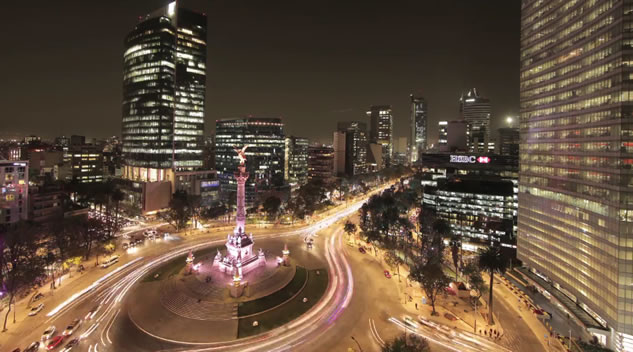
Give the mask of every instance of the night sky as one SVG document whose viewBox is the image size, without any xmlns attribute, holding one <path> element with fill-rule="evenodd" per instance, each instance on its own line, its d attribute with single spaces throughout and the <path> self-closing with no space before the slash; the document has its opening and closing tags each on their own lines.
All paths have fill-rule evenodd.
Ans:
<svg viewBox="0 0 633 352">
<path fill-rule="evenodd" d="M 287 133 L 329 143 L 337 121 L 366 120 L 365 111 L 371 104 L 392 104 L 396 137 L 408 134 L 409 93 L 423 94 L 429 104 L 429 137 L 433 143 L 437 138 L 437 121 L 457 118 L 460 92 L 474 86 L 493 101 L 493 128 L 499 127 L 505 116 L 518 114 L 520 0 L 329 1 L 227 0 L 215 1 L 190 0 L 188 5 L 208 15 L 208 35 L 206 133 L 212 134 L 216 119 L 249 115 L 283 117 Z M 169 2 L 164 0 L 105 1 L 66 0 L 62 1 L 14 1 L 3 4 L 4 15 L 0 25 L 0 40 L 2 44 L 0 99 L 0 136 L 32 133 L 48 138 L 64 134 L 82 134 L 92 138 L 120 135 L 123 39 L 141 16 Z"/>
</svg>

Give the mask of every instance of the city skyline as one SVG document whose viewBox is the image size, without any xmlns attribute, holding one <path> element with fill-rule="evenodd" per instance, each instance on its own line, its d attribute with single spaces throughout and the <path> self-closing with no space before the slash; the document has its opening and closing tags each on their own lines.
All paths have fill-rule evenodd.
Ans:
<svg viewBox="0 0 633 352">
<path fill-rule="evenodd" d="M 207 13 L 209 36 L 205 125 L 205 135 L 212 134 L 215 120 L 251 115 L 281 117 L 291 134 L 306 137 L 315 142 L 329 142 L 337 121 L 361 120 L 369 105 L 390 104 L 394 108 L 394 136 L 408 136 L 409 94 L 423 95 L 429 104 L 429 126 L 436 126 L 438 120 L 451 120 L 458 117 L 458 99 L 462 91 L 474 86 L 493 101 L 493 125 L 501 125 L 504 116 L 518 114 L 518 70 L 519 4 L 497 1 L 477 5 L 460 1 L 431 6 L 407 2 L 398 7 L 382 7 L 376 2 L 365 2 L 361 8 L 353 4 L 318 3 L 299 7 L 283 1 L 272 5 L 207 4 L 202 1 L 187 1 L 194 8 Z M 6 99 L 5 116 L 12 116 L 10 127 L 3 129 L 4 135 L 33 133 L 50 139 L 58 135 L 80 134 L 98 138 L 121 134 L 120 112 L 123 44 L 122 37 L 151 9 L 165 6 L 167 1 L 148 1 L 100 8 L 78 2 L 71 3 L 62 13 L 52 3 L 45 3 L 35 12 L 18 3 L 7 4 L 17 13 L 4 23 L 13 28 L 28 15 L 31 26 L 17 35 L 2 38 L 15 48 L 9 55 L 4 87 L 0 90 Z M 463 32 L 478 37 L 477 44 L 464 43 Z M 500 15 L 498 21 L 484 21 L 483 16 L 491 11 Z M 43 65 L 33 67 L 32 59 L 43 55 L 46 59 Z M 338 85 L 344 93 L 335 95 L 326 87 Z M 432 128 L 429 134 L 430 144 L 435 142 L 436 134 Z M 433 70 L 440 62 L 451 70 Z M 418 49 L 411 50 L 410 42 L 419 41 Z M 38 100 L 43 104 L 28 105 L 28 100 Z M 381 21 L 380 31 L 374 28 L 374 21 Z M 488 64 L 496 67 L 494 71 L 484 69 Z M 27 83 L 34 80 L 42 83 L 34 86 Z M 77 27 L 88 28 L 77 33 Z"/>
</svg>

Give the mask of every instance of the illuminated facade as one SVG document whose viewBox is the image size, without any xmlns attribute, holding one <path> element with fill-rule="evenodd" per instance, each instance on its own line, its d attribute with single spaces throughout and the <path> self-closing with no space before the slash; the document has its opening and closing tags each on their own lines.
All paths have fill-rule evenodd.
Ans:
<svg viewBox="0 0 633 352">
<path fill-rule="evenodd" d="M 284 126 L 280 118 L 258 118 L 251 117 L 247 118 L 220 120 L 216 120 L 215 152 L 216 168 L 221 185 L 222 198 L 227 201 L 232 193 L 237 191 L 237 185 L 233 175 L 238 169 L 239 159 L 233 148 L 241 146 L 248 146 L 245 153 L 248 157 L 247 171 L 250 175 L 246 183 L 246 202 L 251 206 L 254 202 L 256 192 L 284 186 L 285 144 Z"/>
<path fill-rule="evenodd" d="M 479 153 L 485 153 L 489 152 L 488 147 L 490 138 L 489 133 L 489 128 L 491 113 L 491 107 L 490 100 L 480 96 L 477 90 L 473 88 L 461 96 L 460 101 L 460 113 L 461 117 L 467 124 L 467 146 L 470 152 Z"/>
<path fill-rule="evenodd" d="M 70 163 L 70 180 L 80 183 L 84 183 L 103 182 L 104 171 L 103 168 L 104 163 L 103 148 L 97 145 L 87 144 L 82 144 L 78 145 L 72 145 L 69 147 Z"/>
<path fill-rule="evenodd" d="M 411 94 L 410 97 L 411 102 L 410 105 L 410 129 L 409 144 L 410 162 L 413 163 L 417 162 L 420 153 L 425 152 L 427 147 L 427 110 L 428 108 L 425 99 L 421 97 L 416 97 Z"/>
<path fill-rule="evenodd" d="M 318 179 L 326 181 L 332 178 L 334 174 L 334 150 L 331 146 L 320 145 L 318 146 L 310 146 L 308 149 L 308 180 Z"/>
<path fill-rule="evenodd" d="M 370 120 L 369 143 L 381 144 L 383 150 L 382 155 L 384 163 L 383 167 L 388 167 L 390 164 L 393 151 L 393 119 L 391 105 L 377 105 L 369 107 L 371 108 L 366 113 Z"/>
<path fill-rule="evenodd" d="M 367 172 L 367 151 L 368 147 L 367 138 L 367 128 L 365 123 L 354 121 L 350 122 L 338 122 L 338 130 L 335 134 L 334 140 L 335 164 L 337 169 L 337 173 L 343 173 L 349 176 L 359 175 Z M 340 168 L 341 164 L 343 167 L 342 171 Z"/>
<path fill-rule="evenodd" d="M 525 265 L 538 272 L 568 297 L 594 317 L 608 331 L 590 330 L 600 341 L 616 351 L 633 351 L 633 154 L 633 33 L 633 2 L 605 0 L 582 1 L 568 0 L 522 0 L 521 62 L 520 173 L 518 255 Z"/>
<path fill-rule="evenodd" d="M 28 196 L 29 170 L 27 161 L 6 161 L 0 161 L 0 187 L 1 191 L 0 198 L 0 225 L 15 223 L 19 221 L 27 220 L 28 216 Z"/>
<path fill-rule="evenodd" d="M 308 151 L 309 141 L 305 138 L 290 136 L 285 139 L 284 178 L 287 183 L 294 189 L 307 183 L 308 179 Z"/>
<path fill-rule="evenodd" d="M 168 179 L 168 171 L 189 171 L 202 168 L 202 160 L 206 71 L 206 16 L 180 7 L 174 2 L 146 16 L 125 39 L 122 123 L 124 177 L 137 181 L 164 181 Z"/>
<path fill-rule="evenodd" d="M 440 150 L 447 149 L 448 141 L 448 121 L 439 121 L 438 124 L 438 149 Z"/>
<path fill-rule="evenodd" d="M 516 247 L 516 240 L 514 230 L 514 225 L 517 214 L 517 197 L 514 193 L 514 187 L 511 181 L 491 177 L 465 176 L 461 176 L 448 179 L 441 179 L 437 181 L 435 186 L 424 186 L 423 207 L 436 213 L 438 218 L 444 219 L 450 224 L 453 234 L 462 237 L 462 245 L 464 249 L 475 251 L 492 243 L 497 243 L 513 252 Z"/>
</svg>

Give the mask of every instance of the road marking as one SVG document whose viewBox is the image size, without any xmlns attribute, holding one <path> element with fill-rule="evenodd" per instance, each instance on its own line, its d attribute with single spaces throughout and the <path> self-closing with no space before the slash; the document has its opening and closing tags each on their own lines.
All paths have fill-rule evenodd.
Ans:
<svg viewBox="0 0 633 352">
<path fill-rule="evenodd" d="M 370 318 L 369 319 L 370 331 L 372 335 L 372 337 L 376 340 L 380 347 L 384 347 L 385 345 L 384 340 L 380 337 L 375 325 L 374 320 Z"/>
</svg>

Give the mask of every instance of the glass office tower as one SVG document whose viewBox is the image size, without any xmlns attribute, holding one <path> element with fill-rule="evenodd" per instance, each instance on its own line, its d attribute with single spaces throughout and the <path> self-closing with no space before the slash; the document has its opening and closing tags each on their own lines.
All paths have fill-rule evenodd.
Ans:
<svg viewBox="0 0 633 352">
<path fill-rule="evenodd" d="M 382 158 L 384 162 L 383 167 L 388 167 L 390 164 L 393 152 L 393 119 L 392 110 L 390 105 L 375 105 L 370 107 L 370 108 L 366 113 L 370 120 L 369 143 L 381 144 L 382 148 Z"/>
<path fill-rule="evenodd" d="M 124 178 L 142 181 L 163 181 L 169 179 L 169 171 L 190 171 L 203 167 L 202 155 L 203 145 L 205 84 L 206 78 L 206 16 L 186 9 L 173 2 L 143 18 L 125 39 L 122 123 L 122 134 L 124 161 Z"/>
<path fill-rule="evenodd" d="M 234 148 L 248 147 L 245 153 L 247 158 L 246 167 L 250 175 L 246 182 L 246 200 L 249 205 L 254 204 L 256 192 L 264 190 L 270 190 L 284 185 L 285 135 L 282 120 L 278 118 L 262 118 L 250 117 L 248 118 L 217 120 L 216 125 L 215 152 L 216 168 L 221 185 L 223 199 L 227 201 L 238 188 L 234 176 L 240 161 Z"/>
<path fill-rule="evenodd" d="M 420 153 L 425 152 L 427 147 L 427 104 L 424 98 L 420 97 L 416 97 L 411 93 L 410 98 L 411 102 L 410 107 L 410 129 L 409 144 L 410 162 L 413 163 L 417 162 Z"/>
<path fill-rule="evenodd" d="M 520 182 L 518 233 L 518 258 L 596 320 L 606 331 L 590 330 L 602 342 L 617 351 L 633 351 L 633 30 L 633 1 L 595 0 L 587 1 L 565 0 L 523 0 L 521 19 L 521 57 Z"/>
<path fill-rule="evenodd" d="M 488 144 L 490 140 L 489 134 L 491 113 L 491 105 L 490 100 L 480 95 L 475 87 L 460 96 L 460 114 L 462 119 L 466 121 L 467 125 L 467 146 L 470 152 L 477 153 L 487 153 L 489 148 Z"/>
</svg>

